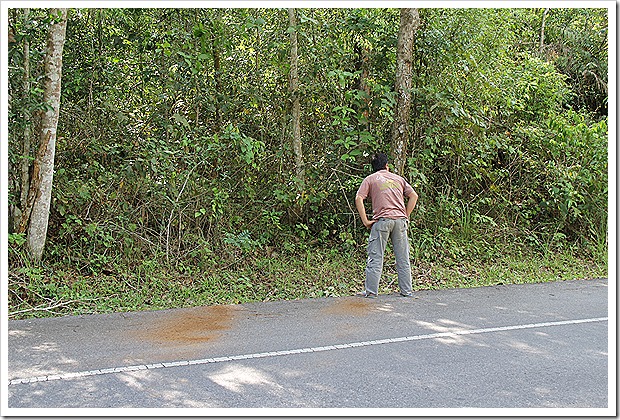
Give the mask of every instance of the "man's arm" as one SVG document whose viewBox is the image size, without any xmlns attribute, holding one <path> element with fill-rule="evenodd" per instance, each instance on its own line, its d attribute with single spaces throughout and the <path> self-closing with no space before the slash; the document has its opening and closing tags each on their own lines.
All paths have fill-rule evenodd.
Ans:
<svg viewBox="0 0 620 420">
<path fill-rule="evenodd" d="M 357 210 L 363 223 L 365 227 L 369 228 L 373 227 L 371 226 L 377 221 L 373 220 L 369 220 L 367 217 L 366 212 L 364 205 L 364 198 L 361 197 L 356 195 L 355 202 Z"/>
<path fill-rule="evenodd" d="M 412 212 L 416 205 L 418 198 L 418 194 L 414 191 L 412 191 L 408 196 L 408 201 L 406 206 L 406 210 L 407 218 L 409 218 Z"/>
</svg>

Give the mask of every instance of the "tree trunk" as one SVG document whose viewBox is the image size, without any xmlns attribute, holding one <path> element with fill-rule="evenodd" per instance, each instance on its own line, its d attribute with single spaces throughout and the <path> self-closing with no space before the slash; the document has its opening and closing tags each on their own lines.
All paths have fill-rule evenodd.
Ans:
<svg viewBox="0 0 620 420">
<path fill-rule="evenodd" d="M 215 132 L 219 133 L 222 127 L 222 117 L 220 107 L 221 107 L 220 102 L 223 91 L 221 77 L 222 72 L 221 65 L 220 52 L 218 43 L 219 31 L 220 26 L 219 15 L 216 14 L 211 27 L 211 44 L 213 59 L 213 67 L 215 83 L 215 104 L 214 102 L 215 110 Z"/>
<path fill-rule="evenodd" d="M 549 8 L 545 8 L 544 13 L 543 11 L 541 26 L 539 42 L 539 52 L 542 56 L 544 47 L 545 32 L 545 28 L 546 18 L 549 11 Z"/>
<path fill-rule="evenodd" d="M 363 46 L 359 40 L 355 40 L 354 50 L 356 58 L 355 69 L 355 73 L 361 74 L 356 79 L 355 88 L 365 93 L 365 96 L 363 100 L 364 104 L 360 108 L 354 107 L 355 111 L 361 112 L 364 118 L 359 121 L 363 123 L 366 130 L 369 130 L 369 114 L 371 98 L 370 97 L 370 87 L 367 82 L 369 75 L 369 52 L 367 47 Z"/>
<path fill-rule="evenodd" d="M 395 82 L 395 91 L 397 95 L 397 103 L 394 112 L 394 119 L 391 130 L 393 166 L 393 171 L 398 174 L 403 174 L 407 153 L 407 147 L 409 140 L 409 133 L 408 122 L 410 110 L 411 98 L 412 74 L 412 58 L 415 34 L 420 24 L 419 12 L 417 8 L 405 8 L 401 10 L 400 23 L 397 45 L 397 64 Z"/>
<path fill-rule="evenodd" d="M 26 108 L 23 110 L 25 123 L 23 133 L 22 152 L 20 168 L 21 177 L 20 184 L 20 204 L 19 209 L 16 209 L 14 216 L 14 226 L 18 226 L 21 218 L 22 210 L 26 208 L 30 181 L 32 126 L 30 110 Z M 27 36 L 23 38 L 23 68 L 24 72 L 22 85 L 24 98 L 27 99 L 30 94 L 31 83 L 30 80 L 30 44 Z M 23 12 L 23 17 L 24 25 L 28 25 L 29 13 L 30 9 L 25 8 Z"/>
<path fill-rule="evenodd" d="M 44 101 L 50 108 L 42 115 L 40 138 L 40 145 L 35 159 L 28 197 L 27 209 L 23 212 L 19 230 L 23 232 L 28 225 L 27 244 L 32 257 L 36 261 L 41 260 L 46 238 L 49 218 L 54 167 L 55 147 L 60 104 L 62 69 L 62 53 L 65 39 L 67 20 L 67 9 L 51 9 L 51 15 L 58 18 L 48 29 L 45 64 Z"/>
<path fill-rule="evenodd" d="M 297 37 L 295 9 L 289 7 L 288 11 L 289 19 L 289 27 L 291 47 L 290 58 L 289 91 L 292 99 L 292 144 L 295 157 L 295 167 L 297 181 L 300 191 L 305 183 L 305 175 L 303 155 L 301 142 L 300 125 L 300 108 L 299 87 L 298 64 Z"/>
</svg>

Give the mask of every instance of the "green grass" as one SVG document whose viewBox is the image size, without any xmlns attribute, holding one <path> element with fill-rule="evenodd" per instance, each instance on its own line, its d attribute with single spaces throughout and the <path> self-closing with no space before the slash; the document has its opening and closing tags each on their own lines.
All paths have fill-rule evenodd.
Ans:
<svg viewBox="0 0 620 420">
<path fill-rule="evenodd" d="M 57 263 L 53 266 L 32 266 L 21 261 L 21 267 L 9 267 L 9 314 L 12 319 L 35 317 L 148 310 L 219 304 L 234 304 L 255 301 L 285 300 L 350 295 L 363 290 L 365 258 L 364 245 L 305 249 L 266 254 L 256 250 L 223 256 L 220 261 L 211 257 L 190 261 L 167 262 L 161 255 L 139 261 L 131 266 L 117 266 L 105 273 L 80 273 L 73 267 Z M 600 258 L 596 261 L 573 250 L 563 249 L 542 254 L 524 247 L 515 249 L 500 246 L 492 248 L 470 243 L 428 260 L 415 256 L 412 262 L 414 290 L 461 288 L 607 277 L 607 263 Z M 380 289 L 381 294 L 399 292 L 393 256 L 388 246 Z"/>
<path fill-rule="evenodd" d="M 482 264 L 475 260 L 443 265 L 437 268 L 434 280 L 439 283 L 442 288 L 458 288 L 513 284 L 535 283 L 566 280 L 599 278 L 607 276 L 607 264 L 598 264 L 593 261 L 582 258 L 566 253 L 558 253 L 544 256 L 531 255 L 526 259 L 508 255 L 504 258 Z"/>
</svg>

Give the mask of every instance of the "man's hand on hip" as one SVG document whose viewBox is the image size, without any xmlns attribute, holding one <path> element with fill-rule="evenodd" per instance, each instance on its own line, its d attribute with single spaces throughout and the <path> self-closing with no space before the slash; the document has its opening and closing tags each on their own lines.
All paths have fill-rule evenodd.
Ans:
<svg viewBox="0 0 620 420">
<path fill-rule="evenodd" d="M 371 229 L 372 225 L 377 221 L 375 220 L 365 220 L 367 221 L 363 221 L 364 226 L 369 229 Z"/>
</svg>

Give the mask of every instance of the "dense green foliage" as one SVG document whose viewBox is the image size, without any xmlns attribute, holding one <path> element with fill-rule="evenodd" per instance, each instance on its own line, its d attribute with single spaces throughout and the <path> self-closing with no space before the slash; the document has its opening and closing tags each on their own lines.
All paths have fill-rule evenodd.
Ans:
<svg viewBox="0 0 620 420">
<path fill-rule="evenodd" d="M 104 300 L 108 306 L 86 305 L 87 310 L 125 309 L 348 293 L 361 283 L 366 232 L 357 218 L 353 202 L 356 189 L 369 170 L 368 155 L 378 149 L 389 151 L 389 132 L 394 104 L 395 47 L 400 14 L 394 9 L 298 9 L 303 154 L 306 165 L 304 186 L 296 180 L 289 131 L 288 55 L 289 50 L 287 10 L 274 9 L 161 9 L 74 9 L 70 11 L 64 55 L 63 88 L 50 226 L 43 265 L 32 266 L 22 248 L 24 238 L 9 231 L 9 298 L 13 309 L 53 306 L 71 308 L 70 301 Z M 529 260 L 543 267 L 571 256 L 560 277 L 605 275 L 607 256 L 607 13 L 606 9 L 551 9 L 547 14 L 544 43 L 540 44 L 543 9 L 420 9 L 421 27 L 416 35 L 410 152 L 405 175 L 421 196 L 410 230 L 420 288 L 454 283 L 455 275 L 438 274 L 432 267 L 496 267 L 495 261 Z M 34 113 L 43 108 L 38 82 L 48 19 L 45 9 L 32 10 L 26 22 L 18 8 L 10 10 L 10 24 L 16 38 L 9 51 L 11 106 L 9 112 L 9 205 L 18 206 L 20 161 L 26 109 Z M 29 39 L 33 89 L 23 93 L 23 42 Z M 479 272 L 483 284 L 492 284 L 490 277 Z M 527 279 L 545 277 L 534 271 Z"/>
</svg>

